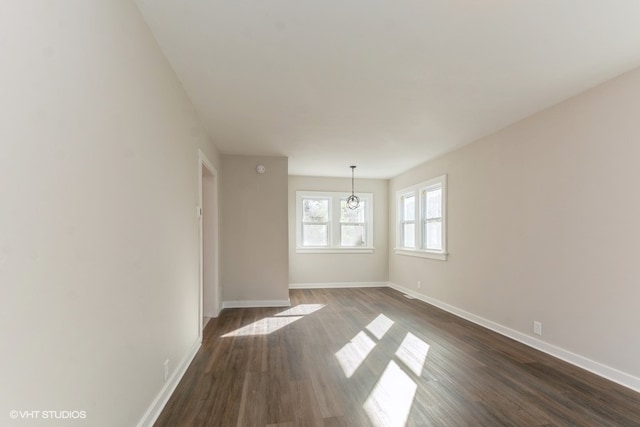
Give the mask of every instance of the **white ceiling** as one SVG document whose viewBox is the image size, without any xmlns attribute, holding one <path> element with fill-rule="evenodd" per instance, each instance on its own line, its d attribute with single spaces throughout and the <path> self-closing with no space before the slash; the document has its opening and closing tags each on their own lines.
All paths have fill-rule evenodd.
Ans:
<svg viewBox="0 0 640 427">
<path fill-rule="evenodd" d="M 135 0 L 218 148 L 228 154 L 288 155 L 290 175 L 350 176 L 349 164 L 357 164 L 356 177 L 389 178 L 423 162 L 483 136 L 640 65 L 640 0 L 272 0 L 252 1 L 222 0 Z"/>
</svg>

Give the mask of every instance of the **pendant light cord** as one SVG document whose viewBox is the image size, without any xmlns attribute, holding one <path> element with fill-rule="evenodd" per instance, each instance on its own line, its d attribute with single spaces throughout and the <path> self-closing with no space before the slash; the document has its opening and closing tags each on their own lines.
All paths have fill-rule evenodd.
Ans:
<svg viewBox="0 0 640 427">
<path fill-rule="evenodd" d="M 352 195 L 354 195 L 354 174 L 355 166 L 351 166 L 352 174 Z"/>
</svg>

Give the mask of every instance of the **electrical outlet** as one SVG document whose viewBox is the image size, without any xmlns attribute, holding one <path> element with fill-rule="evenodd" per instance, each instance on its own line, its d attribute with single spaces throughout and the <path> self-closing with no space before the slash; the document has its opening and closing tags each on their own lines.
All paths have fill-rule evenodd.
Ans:
<svg viewBox="0 0 640 427">
<path fill-rule="evenodd" d="M 541 337 L 542 333 L 542 323 L 538 321 L 534 321 L 533 324 L 533 330 L 534 334 L 540 335 Z"/>
<path fill-rule="evenodd" d="M 168 378 L 169 374 L 169 359 L 165 360 L 164 365 L 163 378 L 164 382 L 166 382 Z"/>
<path fill-rule="evenodd" d="M 417 287 L 420 288 L 421 288 L 421 282 L 419 279 L 417 282 Z"/>
</svg>

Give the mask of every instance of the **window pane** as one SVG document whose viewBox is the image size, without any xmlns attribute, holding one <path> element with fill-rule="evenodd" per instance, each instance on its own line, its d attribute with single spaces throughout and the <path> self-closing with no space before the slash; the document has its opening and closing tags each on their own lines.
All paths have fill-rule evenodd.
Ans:
<svg viewBox="0 0 640 427">
<path fill-rule="evenodd" d="M 424 229 L 425 231 L 425 235 L 424 240 L 426 249 L 435 250 L 442 250 L 442 222 L 439 220 L 435 220 L 433 221 L 426 221 Z"/>
<path fill-rule="evenodd" d="M 344 223 L 361 223 L 365 222 L 364 217 L 366 202 L 365 200 L 360 200 L 360 204 L 358 208 L 354 209 L 348 208 L 346 204 L 346 200 L 340 200 L 341 214 L 340 221 Z"/>
<path fill-rule="evenodd" d="M 309 222 L 324 223 L 328 222 L 329 218 L 329 200 L 325 199 L 302 199 L 303 213 L 303 222 Z"/>
<path fill-rule="evenodd" d="M 302 237 L 302 242 L 303 246 L 311 246 L 313 247 L 328 246 L 328 227 L 326 224 L 320 225 L 308 224 L 304 224 L 302 227 L 303 236 Z"/>
<path fill-rule="evenodd" d="M 365 246 L 365 229 L 364 225 L 341 225 L 341 246 L 352 247 L 356 247 Z"/>
<path fill-rule="evenodd" d="M 406 196 L 402 197 L 402 201 L 403 219 L 404 221 L 411 220 L 415 220 L 415 198 L 416 200 L 415 194 L 411 196 Z"/>
<path fill-rule="evenodd" d="M 434 190 L 426 191 L 426 219 L 438 218 L 442 218 L 442 187 Z"/>
<path fill-rule="evenodd" d="M 403 247 L 410 248 L 415 248 L 415 224 L 411 223 L 412 224 L 403 224 L 403 228 L 402 233 L 403 233 L 402 238 Z"/>
</svg>

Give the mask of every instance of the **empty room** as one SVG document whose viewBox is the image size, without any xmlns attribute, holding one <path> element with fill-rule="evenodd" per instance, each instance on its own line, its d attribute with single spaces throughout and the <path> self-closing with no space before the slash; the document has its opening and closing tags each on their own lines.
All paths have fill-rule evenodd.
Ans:
<svg viewBox="0 0 640 427">
<path fill-rule="evenodd" d="M 185 426 L 608 426 L 640 426 L 640 223 L 640 2 L 635 0 L 355 1 L 2 0 L 0 12 L 0 426 L 180 427 Z"/>
</svg>

